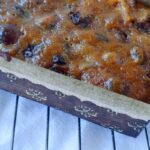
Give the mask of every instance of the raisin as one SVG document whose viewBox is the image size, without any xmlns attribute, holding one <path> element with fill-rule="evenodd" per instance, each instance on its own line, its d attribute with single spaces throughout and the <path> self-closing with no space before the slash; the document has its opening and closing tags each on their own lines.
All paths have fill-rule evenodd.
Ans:
<svg viewBox="0 0 150 150">
<path fill-rule="evenodd" d="M 54 57 L 53 55 L 52 62 L 54 64 L 65 65 L 66 63 L 64 58 L 60 55 L 55 55 Z"/>
<path fill-rule="evenodd" d="M 48 29 L 51 30 L 57 29 L 56 28 L 56 24 L 54 23 L 52 23 L 48 25 Z"/>
<path fill-rule="evenodd" d="M 73 23 L 73 24 L 78 25 L 82 28 L 85 28 L 89 26 L 92 20 L 90 16 L 82 17 L 81 16 L 79 12 L 70 12 L 69 17 L 70 15 L 70 18 Z"/>
<path fill-rule="evenodd" d="M 0 28 L 0 43 L 2 43 L 6 45 L 8 45 L 15 44 L 17 41 L 20 35 L 20 32 L 15 25 L 9 24 L 5 24 L 7 25 L 1 25 Z"/>
<path fill-rule="evenodd" d="M 65 65 L 61 66 L 63 65 L 54 64 L 50 67 L 50 71 L 51 70 L 55 72 L 60 73 L 66 75 L 68 75 L 68 67 Z"/>
<path fill-rule="evenodd" d="M 89 26 L 91 22 L 91 17 L 89 16 L 82 18 L 81 19 L 79 23 L 79 24 L 81 28 L 85 28 Z"/>
<path fill-rule="evenodd" d="M 75 12 L 74 14 L 74 12 L 70 12 L 69 17 L 70 15 L 70 18 L 75 25 L 78 25 L 80 22 L 80 13 L 79 12 Z"/>
<path fill-rule="evenodd" d="M 149 16 L 147 20 L 146 18 L 146 20 L 142 22 L 136 23 L 136 27 L 139 31 L 143 32 L 150 33 L 150 18 Z"/>
<path fill-rule="evenodd" d="M 116 38 L 122 41 L 123 42 L 128 42 L 129 40 L 128 34 L 124 31 L 118 30 L 116 33 Z"/>
<path fill-rule="evenodd" d="M 33 56 L 33 51 L 35 46 L 29 44 L 27 48 L 23 50 L 23 55 L 24 59 L 28 58 L 32 58 Z"/>
<path fill-rule="evenodd" d="M 36 56 L 43 50 L 44 46 L 44 44 L 42 41 L 42 43 L 35 45 L 33 45 L 29 44 L 26 49 L 24 49 L 22 53 L 24 58 L 24 59 L 29 58 L 33 58 L 31 57 Z"/>
</svg>

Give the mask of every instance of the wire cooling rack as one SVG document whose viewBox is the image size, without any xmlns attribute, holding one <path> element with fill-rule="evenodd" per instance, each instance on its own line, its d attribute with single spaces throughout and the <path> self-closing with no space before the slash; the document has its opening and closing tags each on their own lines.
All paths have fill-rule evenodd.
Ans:
<svg viewBox="0 0 150 150">
<path fill-rule="evenodd" d="M 0 89 L 0 150 L 150 150 L 150 125 L 141 133 L 139 137 L 135 139 L 115 132 L 109 129 L 106 129 L 102 127 L 81 119 L 46 106 L 37 103 L 7 92 Z"/>
</svg>

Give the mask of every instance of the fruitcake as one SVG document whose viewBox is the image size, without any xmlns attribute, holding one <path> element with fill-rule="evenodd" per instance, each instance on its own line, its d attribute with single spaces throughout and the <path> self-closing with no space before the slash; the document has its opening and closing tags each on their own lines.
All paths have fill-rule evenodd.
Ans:
<svg viewBox="0 0 150 150">
<path fill-rule="evenodd" d="M 150 102 L 150 4 L 144 0 L 132 0 L 0 0 L 0 51 L 1 55 L 6 57 L 6 52 L 11 56 L 22 60 L 51 70 L 92 84 L 96 86 L 100 87 L 146 102 Z"/>
</svg>

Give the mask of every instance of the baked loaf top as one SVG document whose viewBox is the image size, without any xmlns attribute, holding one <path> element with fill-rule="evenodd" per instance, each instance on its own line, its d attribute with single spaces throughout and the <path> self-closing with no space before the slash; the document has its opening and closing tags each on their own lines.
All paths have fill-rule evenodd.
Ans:
<svg viewBox="0 0 150 150">
<path fill-rule="evenodd" d="M 0 50 L 3 52 L 7 52 L 12 56 L 26 61 L 52 70 L 90 83 L 127 96 L 141 100 L 146 102 L 150 102 L 150 7 L 135 1 L 136 0 L 31 0 L 1 0 L 0 9 Z"/>
</svg>

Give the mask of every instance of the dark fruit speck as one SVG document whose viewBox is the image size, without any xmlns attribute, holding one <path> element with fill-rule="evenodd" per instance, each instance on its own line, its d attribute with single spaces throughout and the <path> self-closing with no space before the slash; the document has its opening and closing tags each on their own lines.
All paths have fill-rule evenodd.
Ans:
<svg viewBox="0 0 150 150">
<path fill-rule="evenodd" d="M 89 26 L 91 22 L 92 21 L 90 16 L 86 16 L 88 17 L 85 17 L 81 19 L 79 24 L 81 28 L 85 28 Z"/>
<path fill-rule="evenodd" d="M 53 30 L 57 28 L 57 24 L 56 23 L 53 23 L 49 24 L 48 28 L 49 30 Z"/>
<path fill-rule="evenodd" d="M 123 42 L 128 42 L 129 41 L 128 34 L 124 31 L 118 30 L 116 33 L 116 38 L 122 41 Z"/>
<path fill-rule="evenodd" d="M 26 60 L 26 58 L 31 58 L 37 55 L 39 55 L 39 53 L 43 50 L 44 46 L 44 43 L 43 42 L 36 45 L 34 43 L 33 45 L 31 44 L 28 45 L 26 49 L 23 50 L 23 56 Z"/>
<path fill-rule="evenodd" d="M 82 17 L 81 16 L 79 12 L 70 12 L 70 14 L 69 15 L 71 20 L 73 24 L 78 25 L 82 28 L 85 28 L 89 26 L 92 20 L 90 16 Z"/>
<path fill-rule="evenodd" d="M 78 25 L 80 22 L 80 13 L 78 12 L 74 12 L 76 13 L 72 12 L 69 14 L 70 18 L 75 25 Z"/>
<path fill-rule="evenodd" d="M 35 46 L 31 45 L 27 45 L 29 46 L 24 50 L 23 51 L 23 55 L 24 59 L 29 58 L 31 58 L 33 55 L 33 51 Z"/>
<path fill-rule="evenodd" d="M 50 67 L 50 71 L 51 70 L 55 72 L 60 73 L 66 75 L 68 74 L 68 67 L 65 65 L 61 66 L 63 65 L 54 64 Z"/>
<path fill-rule="evenodd" d="M 52 59 L 52 63 L 54 64 L 65 65 L 66 63 L 64 59 L 61 55 L 54 55 Z"/>
<path fill-rule="evenodd" d="M 150 16 L 148 19 L 142 22 L 136 23 L 136 26 L 139 31 L 143 32 L 150 33 Z"/>
<path fill-rule="evenodd" d="M 11 24 L 6 24 L 8 25 L 1 25 L 0 28 L 0 43 L 2 43 L 6 45 L 8 45 L 15 44 L 17 41 L 20 35 L 20 33 L 16 26 Z"/>
</svg>

